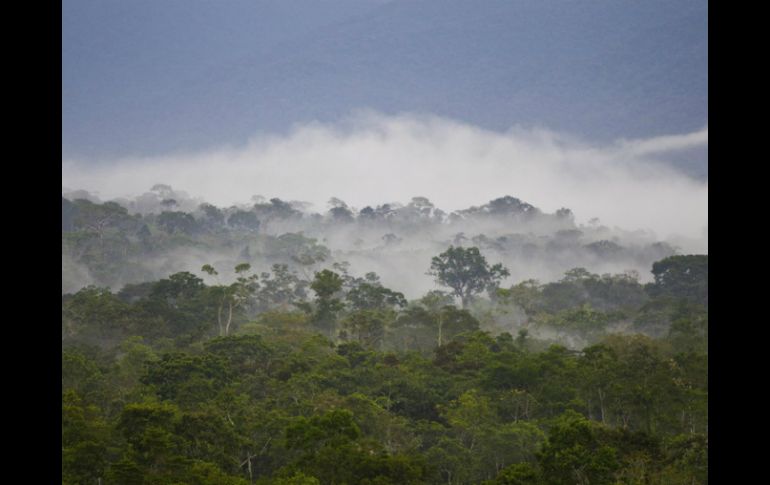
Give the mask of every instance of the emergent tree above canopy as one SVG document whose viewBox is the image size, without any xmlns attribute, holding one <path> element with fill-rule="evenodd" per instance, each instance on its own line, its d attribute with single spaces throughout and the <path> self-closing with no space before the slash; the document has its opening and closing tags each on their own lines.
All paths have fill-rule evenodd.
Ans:
<svg viewBox="0 0 770 485">
<path fill-rule="evenodd" d="M 431 269 L 427 274 L 435 277 L 437 283 L 449 287 L 453 290 L 453 294 L 461 299 L 463 307 L 467 307 L 474 295 L 491 288 L 496 287 L 503 278 L 510 275 L 509 271 L 500 263 L 490 266 L 477 247 L 466 248 L 450 246 L 446 251 L 437 256 L 432 258 Z"/>
</svg>

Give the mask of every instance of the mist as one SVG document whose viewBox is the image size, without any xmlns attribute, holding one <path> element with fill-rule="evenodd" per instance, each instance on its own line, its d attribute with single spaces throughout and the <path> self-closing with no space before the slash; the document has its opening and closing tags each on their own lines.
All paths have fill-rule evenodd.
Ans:
<svg viewBox="0 0 770 485">
<path fill-rule="evenodd" d="M 425 196 L 442 209 L 451 211 L 482 203 L 503 194 L 510 194 L 549 212 L 569 206 L 579 223 L 598 218 L 606 226 L 648 231 L 661 239 L 676 240 L 684 252 L 707 252 L 708 182 L 693 179 L 667 163 L 667 157 L 683 150 L 708 146 L 708 127 L 693 133 L 599 144 L 542 128 L 516 126 L 501 134 L 454 120 L 425 115 L 390 116 L 366 111 L 334 124 L 311 123 L 296 126 L 286 135 L 257 134 L 241 146 L 223 146 L 196 153 L 172 153 L 164 156 L 123 158 L 115 160 L 63 160 L 62 186 L 92 191 L 104 199 L 136 196 L 159 182 L 183 188 L 213 204 L 224 206 L 249 202 L 254 195 L 310 202 L 315 210 L 323 211 L 330 197 L 337 197 L 356 209 L 379 202 L 406 201 L 415 196 Z"/>
</svg>

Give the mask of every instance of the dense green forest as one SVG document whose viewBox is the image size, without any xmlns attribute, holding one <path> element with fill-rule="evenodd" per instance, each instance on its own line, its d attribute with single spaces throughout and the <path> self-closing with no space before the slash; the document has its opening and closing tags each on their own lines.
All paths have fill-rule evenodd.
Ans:
<svg viewBox="0 0 770 485">
<path fill-rule="evenodd" d="M 79 198 L 62 198 L 62 483 L 70 484 L 707 484 L 708 479 L 708 255 L 682 255 L 666 243 L 597 225 L 577 226 L 568 208 L 549 215 L 511 196 L 448 215 L 420 197 L 405 205 L 354 210 L 336 199 L 327 214 L 311 214 L 279 199 L 256 201 L 252 207 L 222 208 L 190 200 L 161 186 L 135 201 L 102 202 Z M 548 280 L 521 277 L 539 263 L 561 274 Z"/>
</svg>

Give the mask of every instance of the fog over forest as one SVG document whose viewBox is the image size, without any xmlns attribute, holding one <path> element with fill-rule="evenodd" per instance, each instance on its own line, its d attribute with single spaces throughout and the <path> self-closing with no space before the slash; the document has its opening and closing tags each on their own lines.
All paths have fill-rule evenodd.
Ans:
<svg viewBox="0 0 770 485">
<path fill-rule="evenodd" d="M 141 252 L 141 257 L 126 256 L 132 266 L 106 272 L 90 267 L 77 255 L 64 250 L 63 291 L 89 284 L 116 286 L 165 276 L 169 272 L 197 270 L 202 264 L 219 261 L 227 265 L 244 259 L 264 270 L 277 262 L 296 263 L 264 246 L 269 238 L 298 233 L 329 251 L 327 259 L 303 270 L 315 270 L 328 264 L 349 262 L 353 273 L 378 272 L 386 282 L 414 297 L 436 287 L 425 273 L 431 257 L 451 244 L 479 246 L 490 258 L 504 262 L 511 269 L 510 283 L 530 279 L 553 282 L 572 267 L 583 267 L 600 274 L 635 270 L 647 281 L 651 262 L 672 254 L 707 253 L 708 185 L 677 171 L 664 163 L 668 155 L 708 144 L 708 131 L 641 140 L 620 140 L 602 147 L 544 130 L 511 129 L 508 133 L 496 133 L 446 119 L 412 116 L 390 117 L 369 113 L 350 118 L 346 124 L 300 126 L 288 137 L 256 137 L 244 146 L 156 158 L 118 160 L 110 164 L 94 165 L 70 161 L 63 164 L 63 196 L 71 202 L 81 197 L 96 202 L 112 200 L 124 207 L 138 228 L 157 223 L 163 212 L 188 212 L 194 219 L 189 228 L 162 226 L 154 231 L 178 241 Z M 257 221 L 252 228 L 228 223 L 237 211 L 251 212 Z M 223 219 L 213 222 L 200 206 L 213 203 Z M 138 236 L 129 230 L 121 235 L 130 241 Z"/>
<path fill-rule="evenodd" d="M 62 190 L 62 361 L 65 468 L 68 477 L 158 476 L 163 484 L 175 477 L 215 476 L 207 483 L 260 484 L 327 484 L 344 475 L 347 483 L 361 483 L 360 477 L 389 477 L 384 483 L 446 483 L 510 484 L 506 476 L 525 476 L 532 484 L 571 483 L 537 477 L 569 476 L 586 462 L 592 477 L 654 475 L 656 485 L 703 483 L 707 468 L 708 254 L 690 254 L 647 231 L 607 227 L 596 219 L 582 224 L 567 206 L 548 212 L 510 194 L 448 212 L 421 195 L 405 201 L 353 207 L 340 198 L 330 197 L 325 211 L 316 211 L 306 202 L 256 196 L 248 203 L 219 207 L 166 184 L 156 184 L 139 196 L 105 201 L 84 190 Z M 298 456 L 294 436 L 309 426 L 310 448 Z M 580 455 L 553 466 L 548 460 L 568 456 L 562 449 L 580 449 Z M 352 469 L 333 466 L 345 458 L 369 463 Z M 333 435 L 346 428 L 346 439 L 328 441 L 313 426 Z M 358 440 L 378 451 L 375 458 L 355 447 Z M 167 453 L 189 468 L 163 465 Z M 161 432 L 169 439 L 159 443 L 145 438 Z M 599 442 L 603 451 L 594 461 L 590 452 Z M 239 414 L 258 405 L 255 416 Z M 261 445 L 265 459 L 251 450 Z M 72 477 L 64 483 L 89 483 Z"/>
<path fill-rule="evenodd" d="M 116 2 L 69 0 L 61 5 L 62 290 L 61 295 L 62 485 L 513 485 L 708 485 L 708 3 L 704 0 L 650 0 L 643 2 L 544 0 L 180 0 Z"/>
<path fill-rule="evenodd" d="M 451 212 L 444 211 L 425 197 L 415 197 L 404 203 L 373 204 L 359 209 L 350 207 L 341 199 L 331 198 L 327 212 L 309 212 L 305 203 L 255 197 L 251 204 L 219 208 L 162 184 L 134 199 L 118 199 L 108 204 L 83 190 L 63 193 L 63 293 L 91 284 L 119 289 L 124 284 L 158 279 L 179 271 L 197 272 L 207 262 L 228 268 L 244 261 L 265 272 L 274 264 L 286 264 L 310 278 L 313 272 L 332 265 L 350 263 L 350 272 L 360 276 L 373 270 L 387 285 L 400 288 L 411 298 L 437 287 L 427 272 L 431 257 L 450 246 L 478 246 L 488 259 L 504 263 L 510 270 L 509 284 L 533 278 L 545 282 L 557 280 L 570 268 L 583 267 L 598 274 L 637 271 L 643 281 L 649 281 L 649 268 L 654 261 L 683 251 L 672 243 L 656 239 L 652 233 L 606 227 L 596 220 L 578 225 L 569 207 L 549 213 L 512 196 L 504 196 L 480 205 Z M 99 252 L 105 237 L 114 247 L 108 253 Z"/>
<path fill-rule="evenodd" d="M 336 197 L 359 209 L 375 203 L 408 202 L 412 196 L 424 196 L 446 211 L 460 210 L 509 193 L 550 213 L 564 206 L 571 208 L 582 223 L 598 217 L 604 225 L 655 232 L 658 239 L 678 237 L 677 244 L 688 251 L 706 252 L 708 183 L 679 172 L 666 161 L 684 151 L 708 148 L 708 128 L 696 132 L 638 140 L 618 140 L 604 146 L 543 129 L 514 128 L 504 133 L 485 130 L 466 123 L 429 116 L 386 116 L 369 112 L 350 117 L 345 123 L 298 125 L 289 136 L 256 136 L 242 146 L 227 146 L 196 153 L 177 153 L 161 157 L 120 159 L 91 163 L 75 160 L 63 161 L 62 178 L 63 187 L 90 190 L 105 198 L 137 196 L 159 182 L 178 187 L 219 206 L 248 202 L 253 195 L 311 202 L 315 211 L 326 211 L 329 197 Z"/>
</svg>

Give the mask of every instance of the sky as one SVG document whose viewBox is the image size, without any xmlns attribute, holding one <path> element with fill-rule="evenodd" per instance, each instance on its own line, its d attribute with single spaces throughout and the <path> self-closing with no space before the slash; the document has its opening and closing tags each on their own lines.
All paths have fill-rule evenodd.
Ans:
<svg viewBox="0 0 770 485">
<path fill-rule="evenodd" d="M 509 194 L 549 211 L 568 206 L 581 218 L 599 217 L 604 223 L 700 239 L 707 238 L 708 150 L 707 2 L 702 0 L 597 1 L 515 0 L 266 0 L 215 2 L 208 0 L 69 0 L 62 5 L 62 185 L 69 189 L 86 189 L 107 197 L 136 195 L 161 182 L 218 204 L 246 203 L 254 194 L 313 202 L 320 211 L 332 195 L 358 207 L 423 195 L 444 209 L 457 209 Z"/>
</svg>

